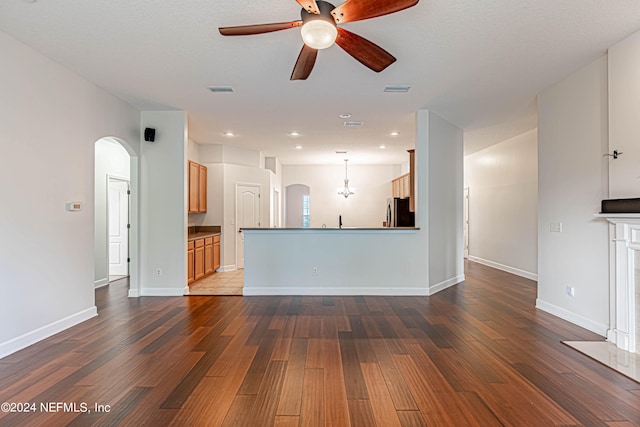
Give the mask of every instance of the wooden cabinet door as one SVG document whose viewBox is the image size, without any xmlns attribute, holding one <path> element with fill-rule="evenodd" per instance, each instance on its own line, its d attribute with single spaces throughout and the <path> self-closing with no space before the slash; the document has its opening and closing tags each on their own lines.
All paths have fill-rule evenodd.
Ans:
<svg viewBox="0 0 640 427">
<path fill-rule="evenodd" d="M 205 238 L 204 255 L 204 275 L 206 276 L 212 274 L 214 271 L 214 256 L 213 243 L 212 238 Z"/>
<path fill-rule="evenodd" d="M 199 169 L 198 196 L 198 212 L 203 213 L 207 212 L 207 168 L 204 166 L 198 165 Z"/>
<path fill-rule="evenodd" d="M 189 249 L 188 252 L 188 285 L 192 284 L 195 280 L 195 264 L 194 266 L 195 258 L 195 253 L 194 249 Z"/>
<path fill-rule="evenodd" d="M 199 177 L 200 169 L 198 164 L 194 162 L 190 161 L 188 163 L 189 167 L 188 180 L 189 197 L 188 206 L 188 213 L 194 213 L 198 212 L 199 206 L 199 185 L 200 181 Z"/>
<path fill-rule="evenodd" d="M 395 198 L 399 198 L 400 196 L 400 180 L 398 179 L 394 179 L 392 182 L 392 197 Z"/>
<path fill-rule="evenodd" d="M 214 237 L 213 248 L 213 268 L 215 272 L 218 268 L 220 268 L 221 263 L 220 258 L 220 239 L 219 235 Z"/>
<path fill-rule="evenodd" d="M 200 239 L 195 241 L 195 258 L 194 262 L 195 274 L 195 279 L 196 281 L 204 277 L 205 273 L 204 274 L 205 268 L 205 256 L 204 239 Z"/>
</svg>

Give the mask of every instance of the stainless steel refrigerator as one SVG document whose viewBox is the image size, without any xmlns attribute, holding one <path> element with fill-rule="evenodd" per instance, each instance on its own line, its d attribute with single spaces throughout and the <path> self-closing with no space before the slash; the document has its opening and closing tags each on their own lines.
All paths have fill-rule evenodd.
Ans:
<svg viewBox="0 0 640 427">
<path fill-rule="evenodd" d="M 387 227 L 415 227 L 415 214 L 409 210 L 409 198 L 402 199 L 398 198 L 387 199 Z"/>
</svg>

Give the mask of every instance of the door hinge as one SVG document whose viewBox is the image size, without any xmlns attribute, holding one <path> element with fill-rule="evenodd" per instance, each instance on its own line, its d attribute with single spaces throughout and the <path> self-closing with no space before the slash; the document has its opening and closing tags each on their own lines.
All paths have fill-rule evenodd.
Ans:
<svg viewBox="0 0 640 427">
<path fill-rule="evenodd" d="M 131 224 L 127 224 L 127 229 L 130 229 L 131 228 Z"/>
<path fill-rule="evenodd" d="M 127 190 L 127 195 L 130 195 L 131 193 L 131 191 L 129 190 Z"/>
<path fill-rule="evenodd" d="M 127 262 L 131 262 L 131 259 L 129 258 L 127 258 Z"/>
</svg>

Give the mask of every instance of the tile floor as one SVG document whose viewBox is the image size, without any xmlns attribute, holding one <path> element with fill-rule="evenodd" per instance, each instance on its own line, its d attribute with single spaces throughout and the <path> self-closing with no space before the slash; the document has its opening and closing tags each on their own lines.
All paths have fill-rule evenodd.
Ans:
<svg viewBox="0 0 640 427">
<path fill-rule="evenodd" d="M 226 272 L 217 272 L 212 275 L 198 281 L 189 286 L 189 295 L 243 295 L 244 277 L 244 270 L 242 269 Z"/>
<path fill-rule="evenodd" d="M 562 342 L 597 361 L 640 383 L 640 354 L 636 353 L 630 353 L 620 349 L 615 344 L 608 342 L 567 341 Z"/>
</svg>

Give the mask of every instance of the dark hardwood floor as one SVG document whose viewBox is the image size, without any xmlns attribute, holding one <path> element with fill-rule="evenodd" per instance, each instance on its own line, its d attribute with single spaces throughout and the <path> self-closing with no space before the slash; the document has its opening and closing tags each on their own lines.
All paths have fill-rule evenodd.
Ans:
<svg viewBox="0 0 640 427">
<path fill-rule="evenodd" d="M 35 411 L 19 413 L 0 412 L 0 426 L 136 426 L 140 425 L 229 426 L 538 426 L 555 425 L 620 426 L 640 425 L 640 385 L 560 343 L 564 340 L 597 340 L 601 337 L 535 309 L 536 283 L 474 263 L 467 263 L 465 282 L 430 297 L 143 297 L 129 300 L 125 281 L 95 291 L 99 316 L 17 353 L 0 360 L 0 402 L 14 402 L 14 409 L 25 409 L 24 404 L 36 403 Z"/>
</svg>

